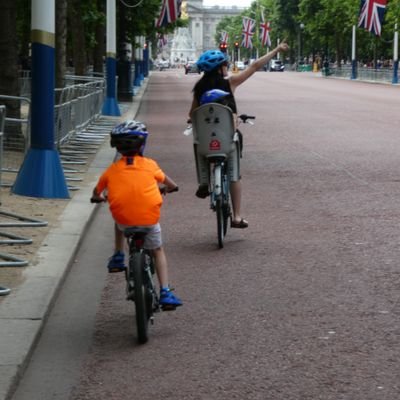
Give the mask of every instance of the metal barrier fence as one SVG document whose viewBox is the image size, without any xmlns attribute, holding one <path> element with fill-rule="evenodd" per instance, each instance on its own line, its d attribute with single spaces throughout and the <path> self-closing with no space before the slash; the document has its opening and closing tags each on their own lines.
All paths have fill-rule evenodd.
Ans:
<svg viewBox="0 0 400 400">
<path fill-rule="evenodd" d="M 363 67 L 357 67 L 357 80 L 366 81 L 392 83 L 393 77 L 393 69 L 389 68 L 381 68 L 379 69 Z M 344 65 L 339 68 L 337 67 L 329 67 L 329 74 L 332 76 L 348 79 L 351 79 L 352 73 L 352 67 L 348 65 Z"/>
<path fill-rule="evenodd" d="M 6 107 L 4 106 L 0 106 L 0 187 L 1 185 L 1 171 L 2 167 L 3 149 L 3 139 L 4 129 L 6 114 Z M 1 204 L 1 200 L 0 198 L 0 202 Z"/>
<path fill-rule="evenodd" d="M 0 208 L 0 217 L 8 219 L 12 218 L 13 222 L 8 222 L 0 221 L 0 227 L 6 228 L 13 227 L 37 227 L 46 226 L 48 222 L 34 219 L 5 211 Z M 32 243 L 32 239 L 19 236 L 9 232 L 0 231 L 0 245 L 12 245 L 19 244 L 26 245 Z M 18 257 L 5 253 L 0 252 L 0 267 L 12 267 L 16 266 L 19 267 L 27 265 L 29 262 Z M 2 171 L 4 151 L 3 150 L 5 125 L 6 121 L 6 108 L 4 105 L 0 107 L 0 170 Z M 2 176 L 0 172 L 0 187 L 2 182 Z M 10 290 L 8 290 L 2 294 L 8 294 Z M 6 288 L 0 286 L 0 290 L 4 289 Z"/>
<path fill-rule="evenodd" d="M 19 83 L 20 89 L 20 96 L 26 97 L 30 97 L 31 91 L 31 71 L 29 70 L 22 70 L 20 73 Z"/>
<path fill-rule="evenodd" d="M 62 89 L 56 89 L 56 94 L 57 104 L 55 107 L 55 141 L 58 149 L 61 145 L 71 139 L 73 135 L 81 131 L 100 116 L 106 88 L 105 79 L 101 78 L 71 76 L 67 76 L 67 86 Z"/>
<path fill-rule="evenodd" d="M 2 101 L 13 101 L 18 105 L 21 114 L 19 118 L 5 117 L 3 141 L 3 150 L 2 171 L 17 172 L 24 159 L 25 155 L 29 148 L 30 142 L 30 117 L 31 103 L 29 98 L 23 97 L 0 95 L 0 104 Z"/>
<path fill-rule="evenodd" d="M 99 118 L 104 99 L 106 87 L 106 80 L 101 77 L 85 77 L 69 75 L 66 78 L 66 88 L 55 90 L 55 128 L 54 135 L 55 147 L 60 151 L 61 147 L 73 141 L 75 136 L 81 132 L 89 125 Z M 19 97 L 0 95 L 0 104 L 5 101 L 13 101 L 17 103 L 21 111 L 20 118 L 6 117 L 3 142 L 4 146 L 3 160 L 1 170 L 13 174 L 17 173 L 30 146 L 30 126 L 31 106 L 29 97 Z M 30 92 L 30 79 L 26 73 L 22 78 L 25 93 Z M 7 175 L 9 181 L 0 182 L 4 186 L 12 186 L 16 176 Z"/>
</svg>

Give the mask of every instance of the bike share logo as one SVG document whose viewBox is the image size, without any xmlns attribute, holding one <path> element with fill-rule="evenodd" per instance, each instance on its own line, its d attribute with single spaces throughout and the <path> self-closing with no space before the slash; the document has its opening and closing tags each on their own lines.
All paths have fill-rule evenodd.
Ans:
<svg viewBox="0 0 400 400">
<path fill-rule="evenodd" d="M 219 140 L 215 139 L 214 139 L 210 141 L 209 146 L 209 150 L 212 151 L 216 151 L 220 150 L 221 146 L 221 144 Z"/>
</svg>

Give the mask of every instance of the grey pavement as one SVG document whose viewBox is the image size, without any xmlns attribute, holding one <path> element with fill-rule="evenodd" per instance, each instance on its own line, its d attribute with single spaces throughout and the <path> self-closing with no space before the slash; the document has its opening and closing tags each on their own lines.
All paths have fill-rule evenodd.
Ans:
<svg viewBox="0 0 400 400">
<path fill-rule="evenodd" d="M 100 174 L 113 158 L 115 150 L 111 149 L 106 140 L 99 150 L 87 171 L 88 176 L 93 176 L 93 180 L 87 182 L 73 196 L 61 215 L 57 226 L 51 229 L 37 253 L 38 262 L 34 268 L 27 267 L 24 276 L 24 282 L 11 292 L 0 304 L 0 400 L 8 400 L 17 386 L 37 342 L 50 310 L 69 268 L 74 261 L 74 257 L 93 215 L 96 208 L 89 201 L 92 190 Z M 122 116 L 116 119 L 116 123 L 122 119 L 135 118 L 147 86 L 147 78 L 134 97 L 133 102 L 121 109 Z"/>
</svg>

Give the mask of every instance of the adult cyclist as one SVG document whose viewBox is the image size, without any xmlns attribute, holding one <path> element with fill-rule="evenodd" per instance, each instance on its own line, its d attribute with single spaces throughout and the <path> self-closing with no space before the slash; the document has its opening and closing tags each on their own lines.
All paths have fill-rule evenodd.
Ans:
<svg viewBox="0 0 400 400">
<path fill-rule="evenodd" d="M 237 110 L 234 94 L 236 89 L 256 72 L 260 69 L 280 52 L 286 52 L 289 48 L 286 42 L 284 41 L 271 51 L 257 59 L 244 70 L 237 74 L 228 75 L 228 69 L 229 65 L 227 55 L 219 50 L 210 50 L 203 53 L 196 63 L 200 71 L 204 72 L 203 76 L 198 80 L 193 89 L 193 98 L 191 107 L 189 113 L 189 121 L 193 112 L 202 103 L 201 99 L 204 94 L 214 89 L 219 89 L 225 92 L 229 93 L 229 98 L 224 101 L 229 100 L 229 105 L 236 120 Z M 240 174 L 236 179 L 231 181 L 230 189 L 231 193 L 233 213 L 231 224 L 231 228 L 248 228 L 248 223 L 241 215 L 241 202 L 242 188 Z M 198 167 L 198 174 L 199 186 L 196 192 L 197 197 L 204 198 L 208 196 L 208 177 L 202 176 L 201 172 Z M 232 156 L 239 153 L 240 152 L 232 152 Z M 238 160 L 231 160 L 231 162 L 238 162 Z"/>
</svg>

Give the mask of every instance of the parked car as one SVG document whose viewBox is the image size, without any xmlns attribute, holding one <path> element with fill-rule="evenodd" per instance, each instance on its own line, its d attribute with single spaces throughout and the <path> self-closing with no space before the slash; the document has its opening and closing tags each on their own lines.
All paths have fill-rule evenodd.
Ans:
<svg viewBox="0 0 400 400">
<path fill-rule="evenodd" d="M 194 62 L 189 62 L 184 66 L 185 70 L 185 74 L 192 73 L 197 73 L 199 74 L 200 72 L 198 68 L 196 63 Z"/>
<path fill-rule="evenodd" d="M 170 68 L 170 62 L 167 60 L 159 60 L 157 64 L 158 67 L 160 71 L 164 70 L 165 69 Z"/>
<path fill-rule="evenodd" d="M 247 67 L 246 66 L 243 61 L 236 61 L 235 64 L 237 70 L 243 70 Z"/>
<path fill-rule="evenodd" d="M 269 71 L 272 72 L 283 72 L 285 68 L 285 67 L 281 60 L 276 60 L 274 59 L 270 61 L 269 67 Z"/>
</svg>

